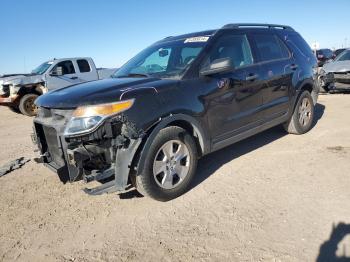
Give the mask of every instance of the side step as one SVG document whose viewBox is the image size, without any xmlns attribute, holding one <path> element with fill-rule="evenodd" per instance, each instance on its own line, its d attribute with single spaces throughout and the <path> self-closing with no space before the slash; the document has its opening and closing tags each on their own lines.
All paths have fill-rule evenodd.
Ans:
<svg viewBox="0 0 350 262">
<path fill-rule="evenodd" d="M 83 179 L 86 183 L 88 183 L 92 181 L 97 181 L 109 178 L 109 177 L 114 176 L 115 172 L 115 168 L 113 167 L 101 172 L 100 172 L 97 170 L 93 170 L 91 175 L 84 176 Z"/>
<path fill-rule="evenodd" d="M 106 193 L 113 193 L 118 191 L 114 180 L 113 180 L 101 185 L 94 188 L 88 189 L 90 188 L 84 188 L 83 190 L 86 194 L 95 196 L 96 195 L 100 195 Z"/>
</svg>

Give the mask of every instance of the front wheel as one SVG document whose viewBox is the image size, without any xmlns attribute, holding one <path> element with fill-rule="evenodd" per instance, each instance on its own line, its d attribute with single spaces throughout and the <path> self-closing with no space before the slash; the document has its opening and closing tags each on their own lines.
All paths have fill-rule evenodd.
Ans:
<svg viewBox="0 0 350 262">
<path fill-rule="evenodd" d="M 314 107 L 313 100 L 310 93 L 307 91 L 303 91 L 299 97 L 299 98 L 295 107 L 294 110 L 293 114 L 288 122 L 284 124 L 284 127 L 287 132 L 293 134 L 303 134 L 307 132 L 311 129 L 314 117 Z"/>
<path fill-rule="evenodd" d="M 35 116 L 37 113 L 37 108 L 34 102 L 38 96 L 37 94 L 25 94 L 20 100 L 19 107 L 19 111 L 23 114 L 29 116 Z"/>
<path fill-rule="evenodd" d="M 196 170 L 198 154 L 197 153 L 196 143 L 191 135 L 183 129 L 179 127 L 171 126 L 161 130 L 155 138 L 146 154 L 147 154 L 144 167 L 136 176 L 136 188 L 141 194 L 149 196 L 156 200 L 167 201 L 175 198 L 186 192 L 194 176 Z"/>
</svg>

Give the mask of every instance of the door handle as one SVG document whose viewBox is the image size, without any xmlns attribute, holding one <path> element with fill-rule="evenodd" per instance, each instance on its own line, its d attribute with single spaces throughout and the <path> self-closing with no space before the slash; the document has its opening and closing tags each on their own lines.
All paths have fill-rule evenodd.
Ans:
<svg viewBox="0 0 350 262">
<path fill-rule="evenodd" d="M 291 64 L 290 66 L 291 70 L 296 70 L 298 67 L 298 65 L 296 64 Z"/>
<path fill-rule="evenodd" d="M 250 74 L 246 77 L 246 81 L 253 81 L 257 79 L 258 77 L 258 75 L 256 74 Z"/>
<path fill-rule="evenodd" d="M 75 76 L 70 78 L 70 79 L 74 80 L 79 78 Z"/>
</svg>

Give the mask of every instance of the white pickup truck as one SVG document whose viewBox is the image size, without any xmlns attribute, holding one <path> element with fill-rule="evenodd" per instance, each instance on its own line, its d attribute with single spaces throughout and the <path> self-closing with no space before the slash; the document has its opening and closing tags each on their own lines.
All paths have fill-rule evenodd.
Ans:
<svg viewBox="0 0 350 262">
<path fill-rule="evenodd" d="M 116 68 L 110 69 L 97 69 L 92 58 L 84 57 L 80 57 L 76 58 L 67 58 L 50 60 L 40 65 L 29 74 L 15 75 L 0 77 L 0 105 L 8 106 L 14 111 L 20 112 L 25 115 L 32 116 L 36 115 L 37 109 L 34 103 L 35 99 L 48 91 L 85 82 L 108 78 L 116 71 Z"/>
</svg>

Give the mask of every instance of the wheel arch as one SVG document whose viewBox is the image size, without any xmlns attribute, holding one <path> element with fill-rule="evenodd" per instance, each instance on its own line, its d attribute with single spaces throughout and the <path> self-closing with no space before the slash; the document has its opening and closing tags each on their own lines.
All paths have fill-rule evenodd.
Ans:
<svg viewBox="0 0 350 262">
<path fill-rule="evenodd" d="M 310 83 L 308 82 L 306 83 L 302 86 L 301 86 L 300 90 L 304 91 L 305 90 L 309 91 L 310 93 L 310 95 L 313 91 L 313 85 Z"/>
<path fill-rule="evenodd" d="M 21 86 L 18 92 L 19 95 L 22 96 L 24 95 L 33 93 L 34 94 L 41 95 L 47 92 L 47 90 L 44 83 L 36 83 L 38 84 L 29 85 L 25 85 Z"/>
<path fill-rule="evenodd" d="M 314 105 L 316 105 L 318 97 L 319 91 L 317 84 L 311 79 L 306 79 L 299 84 L 298 92 L 296 96 L 296 98 L 294 102 L 294 106 L 295 106 L 301 93 L 304 91 L 306 91 L 310 92 L 311 95 L 313 100 Z"/>
<path fill-rule="evenodd" d="M 132 162 L 132 166 L 138 170 L 142 170 L 145 161 L 146 153 L 152 142 L 160 130 L 170 126 L 177 126 L 183 128 L 193 136 L 197 145 L 198 153 L 199 156 L 202 156 L 210 152 L 210 140 L 208 135 L 197 120 L 190 116 L 182 114 L 173 114 L 161 119 L 152 125 L 145 133 L 143 140 L 135 154 Z"/>
</svg>

